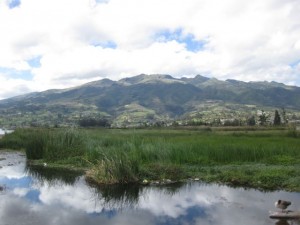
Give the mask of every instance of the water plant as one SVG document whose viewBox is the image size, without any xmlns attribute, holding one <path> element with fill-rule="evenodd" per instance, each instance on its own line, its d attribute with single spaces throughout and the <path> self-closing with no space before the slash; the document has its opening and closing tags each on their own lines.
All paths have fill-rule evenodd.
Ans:
<svg viewBox="0 0 300 225">
<path fill-rule="evenodd" d="M 129 158 L 128 154 L 118 150 L 113 151 L 115 152 L 102 152 L 100 158 L 96 164 L 92 168 L 92 169 L 87 172 L 87 179 L 100 184 L 114 184 L 119 183 L 123 184 L 137 182 L 138 180 L 139 169 L 139 165 L 138 161 L 131 158 Z"/>
<path fill-rule="evenodd" d="M 248 183 L 254 186 L 260 184 L 249 181 L 256 179 L 254 175 L 261 171 L 262 175 L 257 180 L 262 179 L 270 185 L 276 185 L 267 179 L 276 175 L 268 176 L 268 171 L 273 166 L 292 166 L 294 170 L 299 170 L 300 158 L 300 140 L 297 135 L 291 135 L 289 130 L 278 129 L 274 130 L 218 130 L 210 129 L 209 133 L 202 130 L 183 130 L 153 129 L 146 130 L 106 129 L 27 129 L 15 134 L 9 134 L 0 140 L 0 146 L 4 144 L 9 145 L 13 139 L 18 140 L 18 146 L 25 148 L 28 159 L 37 159 L 58 164 L 70 165 L 78 167 L 83 166 L 88 169 L 87 177 L 98 184 L 129 183 L 145 180 L 167 179 L 178 180 L 184 178 L 197 176 L 207 180 L 220 180 L 224 182 L 232 181 L 236 183 Z M 266 167 L 259 167 L 258 171 L 254 171 L 247 166 L 254 167 L 258 165 L 266 165 Z M 220 172 L 212 173 L 200 168 L 207 168 Z M 291 183 L 295 184 L 300 178 L 297 174 Z M 276 179 L 287 179 L 281 172 Z M 236 166 L 237 170 L 232 170 L 227 166 Z M 241 169 L 247 165 L 246 170 Z M 288 187 L 287 183 L 284 188 Z"/>
</svg>

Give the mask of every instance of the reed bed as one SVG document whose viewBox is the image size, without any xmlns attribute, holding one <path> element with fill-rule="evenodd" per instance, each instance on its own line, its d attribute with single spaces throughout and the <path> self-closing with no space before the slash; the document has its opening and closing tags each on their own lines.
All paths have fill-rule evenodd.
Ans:
<svg viewBox="0 0 300 225">
<path fill-rule="evenodd" d="M 299 135 L 296 131 L 283 130 L 243 131 L 215 131 L 211 129 L 191 130 L 146 130 L 90 129 L 38 129 L 34 130 L 28 129 L 26 130 L 18 131 L 6 136 L 0 140 L 0 146 L 12 144 L 12 140 L 17 140 L 17 146 L 24 148 L 29 159 L 40 159 L 46 162 L 74 163 L 76 161 L 80 161 L 82 165 L 89 168 L 88 177 L 99 183 L 129 183 L 148 178 L 155 179 L 172 177 L 176 178 L 177 173 L 179 178 L 189 173 L 183 168 L 191 168 L 209 166 L 254 164 L 285 165 L 300 165 L 300 140 Z"/>
</svg>

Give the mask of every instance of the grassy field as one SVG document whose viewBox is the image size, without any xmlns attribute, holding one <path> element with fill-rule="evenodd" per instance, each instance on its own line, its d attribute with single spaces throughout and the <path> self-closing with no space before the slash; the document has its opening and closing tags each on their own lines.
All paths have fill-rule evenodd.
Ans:
<svg viewBox="0 0 300 225">
<path fill-rule="evenodd" d="M 283 189 L 293 191 L 300 191 L 300 135 L 295 130 L 279 129 L 274 130 L 266 129 L 257 130 L 249 129 L 227 130 L 207 128 L 197 128 L 186 130 L 164 129 L 52 129 L 36 129 L 16 130 L 13 134 L 7 135 L 0 140 L 0 147 L 5 148 L 24 149 L 28 159 L 41 163 L 46 162 L 50 165 L 78 168 L 84 168 L 88 179 L 99 184 L 141 182 L 159 180 L 179 180 L 199 178 L 204 181 L 226 183 L 231 185 L 269 189 Z"/>
</svg>

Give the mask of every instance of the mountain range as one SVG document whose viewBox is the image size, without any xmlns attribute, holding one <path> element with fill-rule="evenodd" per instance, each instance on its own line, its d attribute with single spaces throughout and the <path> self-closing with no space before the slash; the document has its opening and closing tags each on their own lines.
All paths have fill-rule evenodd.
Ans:
<svg viewBox="0 0 300 225">
<path fill-rule="evenodd" d="M 0 125 L 11 125 L 48 124 L 73 123 L 83 118 L 107 118 L 116 124 L 123 124 L 140 123 L 198 117 L 207 120 L 210 114 L 218 112 L 216 116 L 229 118 L 239 114 L 246 116 L 258 110 L 284 108 L 299 112 L 300 106 L 300 87 L 287 85 L 275 82 L 246 82 L 229 79 L 224 81 L 199 75 L 192 78 L 175 78 L 169 75 L 156 74 L 150 75 L 141 74 L 137 76 L 126 78 L 116 81 L 105 79 L 66 89 L 57 89 L 31 93 L 7 99 L 0 101 Z"/>
</svg>

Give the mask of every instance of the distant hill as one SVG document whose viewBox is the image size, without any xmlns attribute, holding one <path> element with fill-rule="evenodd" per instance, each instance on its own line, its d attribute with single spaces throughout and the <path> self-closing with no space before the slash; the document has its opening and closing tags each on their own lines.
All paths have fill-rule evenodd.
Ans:
<svg viewBox="0 0 300 225">
<path fill-rule="evenodd" d="M 128 125 L 186 118 L 191 118 L 196 115 L 208 120 L 207 116 L 208 112 L 219 112 L 219 117 L 232 117 L 239 111 L 243 114 L 255 113 L 258 109 L 271 108 L 284 108 L 296 111 L 300 110 L 300 88 L 295 86 L 288 86 L 281 83 L 271 82 L 245 82 L 234 80 L 223 81 L 198 75 L 193 78 L 185 78 L 177 79 L 169 75 L 148 75 L 142 74 L 137 76 L 126 78 L 116 81 L 105 79 L 88 83 L 77 87 L 59 90 L 50 90 L 42 92 L 36 92 L 7 99 L 0 101 L 0 125 L 37 125 L 70 124 L 85 118 L 107 118 L 115 124 Z"/>
</svg>

